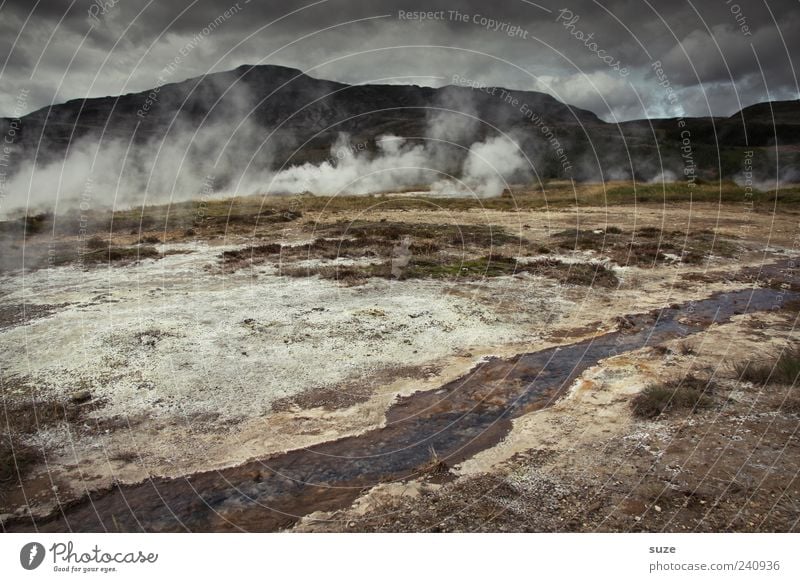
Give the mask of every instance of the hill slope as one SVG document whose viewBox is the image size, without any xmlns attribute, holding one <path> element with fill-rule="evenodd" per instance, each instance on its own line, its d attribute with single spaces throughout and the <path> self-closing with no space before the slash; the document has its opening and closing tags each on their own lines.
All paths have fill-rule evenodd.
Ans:
<svg viewBox="0 0 800 582">
<path fill-rule="evenodd" d="M 448 172 L 458 167 L 470 145 L 501 133 L 510 133 L 534 165 L 539 178 L 568 177 L 577 179 L 626 178 L 650 179 L 664 172 L 696 178 L 731 177 L 741 173 L 747 150 L 762 148 L 752 156 L 755 170 L 768 173 L 775 165 L 773 145 L 788 146 L 800 145 L 800 101 L 786 101 L 753 105 L 728 118 L 688 118 L 684 127 L 674 119 L 642 120 L 616 124 L 604 123 L 592 112 L 565 104 L 544 93 L 491 88 L 477 89 L 453 86 L 439 88 L 393 85 L 351 85 L 312 78 L 295 69 L 271 65 L 242 66 L 234 70 L 202 76 L 140 92 L 113 97 L 73 100 L 32 112 L 18 120 L 0 119 L 0 130 L 6 135 L 13 122 L 16 136 L 7 161 L 12 169 L 36 157 L 37 164 L 59 161 L 78 149 L 116 144 L 160 151 L 162 143 L 177 144 L 178 151 L 191 151 L 192 171 L 203 172 L 208 164 L 219 159 L 221 149 L 228 148 L 228 169 L 235 174 L 237 164 L 272 169 L 328 159 L 342 132 L 366 154 L 377 151 L 376 138 L 389 134 L 415 140 L 443 140 L 452 151 Z M 783 147 L 781 165 L 797 164 L 797 153 Z M 688 156 L 684 138 L 690 139 Z"/>
</svg>

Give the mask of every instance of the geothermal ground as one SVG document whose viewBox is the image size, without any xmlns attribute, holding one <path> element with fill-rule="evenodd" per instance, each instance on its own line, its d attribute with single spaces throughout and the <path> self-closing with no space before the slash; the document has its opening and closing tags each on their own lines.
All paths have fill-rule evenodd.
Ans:
<svg viewBox="0 0 800 582">
<path fill-rule="evenodd" d="M 2 222 L 3 257 L 0 278 L 0 336 L 3 440 L 0 447 L 0 516 L 4 530 L 153 531 L 283 530 L 412 531 L 794 531 L 799 528 L 800 398 L 794 385 L 800 367 L 796 345 L 798 225 L 797 190 L 787 189 L 748 206 L 740 188 L 705 186 L 691 196 L 677 185 L 633 189 L 623 184 L 583 186 L 552 184 L 547 188 L 486 200 L 436 199 L 414 194 L 332 198 L 249 198 L 57 217 L 42 215 Z"/>
</svg>

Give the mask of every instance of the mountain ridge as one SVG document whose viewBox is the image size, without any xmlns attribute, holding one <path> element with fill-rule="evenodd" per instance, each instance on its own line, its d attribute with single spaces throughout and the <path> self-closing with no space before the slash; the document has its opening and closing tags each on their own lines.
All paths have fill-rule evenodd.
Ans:
<svg viewBox="0 0 800 582">
<path fill-rule="evenodd" d="M 237 68 L 172 82 L 144 91 L 104 97 L 74 99 L 39 109 L 17 119 L 0 118 L 0 130 L 7 133 L 12 123 L 16 124 L 11 162 L 32 159 L 46 163 L 65 157 L 78 144 L 103 144 L 111 140 L 141 146 L 162 142 L 202 128 L 214 128 L 221 140 L 239 140 L 245 131 L 253 143 L 268 142 L 272 149 L 268 164 L 274 167 L 326 160 L 342 132 L 374 153 L 378 137 L 389 134 L 411 139 L 429 139 L 433 134 L 464 148 L 499 132 L 513 135 L 527 155 L 537 157 L 544 177 L 566 177 L 547 141 L 554 142 L 576 161 L 575 179 L 597 178 L 621 167 L 632 176 L 655 176 L 654 164 L 681 167 L 680 150 L 685 133 L 675 118 L 633 120 L 619 123 L 605 122 L 591 111 L 563 103 L 547 93 L 488 87 L 476 88 L 451 84 L 436 88 L 416 85 L 374 84 L 349 84 L 312 77 L 302 70 L 278 65 L 242 65 Z M 734 149 L 800 144 L 800 100 L 755 103 L 729 117 L 684 118 L 699 163 L 700 177 L 711 178 L 740 171 L 742 154 Z M 632 148 L 638 152 L 635 161 L 623 159 Z M 766 158 L 755 165 L 769 166 Z M 535 112 L 535 124 L 526 113 Z"/>
<path fill-rule="evenodd" d="M 476 89 L 463 85 L 449 84 L 438 87 L 430 87 L 425 85 L 409 84 L 368 83 L 350 84 L 312 76 L 300 69 L 279 65 L 266 64 L 260 65 L 243 64 L 233 69 L 200 75 L 158 85 L 148 89 L 116 95 L 69 99 L 61 103 L 56 103 L 39 108 L 19 117 L 0 116 L 0 121 L 28 118 L 39 118 L 46 112 L 54 108 L 76 105 L 82 103 L 123 99 L 139 96 L 146 100 L 147 95 L 155 91 L 185 86 L 195 82 L 196 87 L 202 80 L 234 76 L 237 72 L 240 78 L 254 71 L 267 71 L 271 73 L 284 73 L 283 77 L 291 75 L 287 83 L 292 80 L 304 78 L 319 83 L 323 83 L 341 88 L 356 87 L 365 87 L 386 88 L 405 87 L 434 92 L 452 88 L 476 91 Z M 746 115 L 763 117 L 765 111 L 771 108 L 778 113 L 788 113 L 794 116 L 800 111 L 800 99 L 794 100 L 776 100 L 760 102 L 745 106 L 740 110 L 728 116 L 685 116 L 686 119 L 699 120 L 732 120 Z M 556 102 L 576 110 L 593 114 L 599 121 L 599 116 L 590 110 L 571 105 L 561 101 L 547 93 L 492 85 L 481 88 L 485 90 L 499 90 L 515 94 L 528 94 L 548 97 Z M 637 118 L 618 122 L 623 124 L 676 119 L 675 117 L 660 117 L 656 118 Z M 614 122 L 600 122 L 610 124 Z"/>
</svg>

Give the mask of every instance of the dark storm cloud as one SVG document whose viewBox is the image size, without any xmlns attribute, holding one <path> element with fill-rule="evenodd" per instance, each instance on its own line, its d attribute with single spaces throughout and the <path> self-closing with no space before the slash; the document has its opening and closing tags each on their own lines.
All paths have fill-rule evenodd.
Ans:
<svg viewBox="0 0 800 582">
<path fill-rule="evenodd" d="M 298 2 L 215 1 L 77 0 L 70 2 L 12 0 L 0 8 L 0 62 L 6 63 L 1 73 L 0 114 L 11 115 L 21 89 L 28 89 L 27 110 L 68 99 L 144 90 L 155 85 L 164 66 L 175 64 L 168 82 L 249 63 L 276 63 L 308 70 L 311 75 L 354 83 L 374 81 L 441 85 L 453 82 L 454 76 L 522 89 L 547 91 L 564 101 L 588 108 L 607 119 L 667 115 L 728 115 L 742 106 L 770 98 L 798 98 L 794 64 L 800 62 L 797 39 L 800 28 L 800 10 L 796 1 L 738 0 L 671 1 L 641 0 L 542 2 L 466 0 L 438 2 L 337 0 Z M 670 102 L 650 63 L 660 60 L 668 83 L 680 99 Z M 404 16 L 416 12 L 435 12 L 437 18 L 422 22 Z M 616 70 L 599 56 L 618 63 Z M 451 10 L 467 16 L 459 20 Z"/>
</svg>

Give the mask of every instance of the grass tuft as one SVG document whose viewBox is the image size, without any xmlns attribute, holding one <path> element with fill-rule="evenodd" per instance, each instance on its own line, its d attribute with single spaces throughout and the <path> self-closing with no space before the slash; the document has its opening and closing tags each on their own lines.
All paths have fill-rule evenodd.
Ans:
<svg viewBox="0 0 800 582">
<path fill-rule="evenodd" d="M 739 380 L 752 383 L 757 386 L 764 386 L 770 384 L 786 384 L 791 385 L 796 382 L 800 373 L 800 346 L 795 346 L 785 350 L 779 355 L 765 361 L 748 360 L 734 364 L 734 370 Z"/>
<path fill-rule="evenodd" d="M 652 419 L 671 411 L 686 410 L 694 411 L 707 407 L 711 404 L 711 396 L 716 388 L 712 381 L 703 379 L 688 374 L 685 378 L 647 387 L 633 399 L 631 404 L 634 415 L 638 417 Z"/>
</svg>

